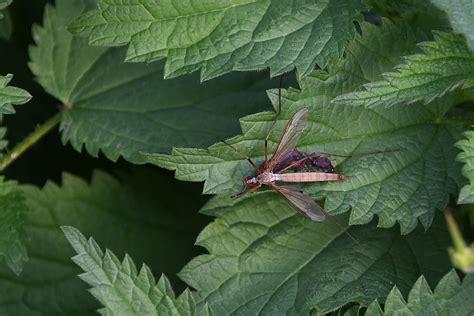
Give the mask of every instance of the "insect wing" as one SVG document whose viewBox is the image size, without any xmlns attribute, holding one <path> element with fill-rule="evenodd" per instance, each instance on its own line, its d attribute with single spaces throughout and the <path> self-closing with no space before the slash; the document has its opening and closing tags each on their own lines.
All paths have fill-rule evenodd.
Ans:
<svg viewBox="0 0 474 316">
<path fill-rule="evenodd" d="M 305 216 L 313 221 L 318 222 L 323 222 L 326 218 L 326 212 L 306 193 L 300 189 L 295 187 L 287 186 L 279 186 L 273 185 L 272 187 L 280 193 L 294 208 Z"/>
<path fill-rule="evenodd" d="M 280 162 L 286 159 L 297 145 L 302 134 L 307 124 L 308 110 L 307 108 L 303 108 L 296 112 L 287 124 L 282 134 L 281 138 L 275 151 L 270 161 L 270 166 L 272 169 Z"/>
</svg>

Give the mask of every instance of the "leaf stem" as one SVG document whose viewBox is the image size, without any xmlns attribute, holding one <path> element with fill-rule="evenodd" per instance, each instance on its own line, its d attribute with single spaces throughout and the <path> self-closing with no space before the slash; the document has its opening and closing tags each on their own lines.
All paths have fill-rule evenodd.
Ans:
<svg viewBox="0 0 474 316">
<path fill-rule="evenodd" d="M 0 172 L 2 172 L 12 163 L 27 150 L 33 145 L 35 144 L 50 131 L 59 124 L 61 115 L 58 113 L 38 127 L 29 135 L 14 147 L 12 151 L 6 154 L 0 161 Z"/>
</svg>

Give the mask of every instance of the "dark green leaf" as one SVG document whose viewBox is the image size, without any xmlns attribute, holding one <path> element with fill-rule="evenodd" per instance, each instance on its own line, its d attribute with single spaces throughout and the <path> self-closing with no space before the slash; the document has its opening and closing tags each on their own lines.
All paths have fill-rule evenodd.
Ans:
<svg viewBox="0 0 474 316">
<path fill-rule="evenodd" d="M 365 91 L 353 92 L 336 97 L 333 102 L 340 104 L 371 107 L 380 106 L 388 106 L 411 103 L 421 101 L 426 104 L 456 88 L 465 85 L 472 85 L 474 81 L 474 56 L 468 48 L 463 37 L 458 35 L 437 32 L 433 42 L 427 42 L 420 44 L 424 53 L 405 57 L 404 63 L 395 67 L 395 72 L 384 73 L 384 81 L 372 82 L 364 85 Z"/>
<path fill-rule="evenodd" d="M 202 218 L 197 216 L 197 209 L 201 203 L 199 191 L 192 187 L 180 183 L 170 182 L 170 178 L 149 169 L 145 169 L 128 176 L 120 182 L 108 175 L 100 172 L 94 174 L 90 184 L 74 176 L 64 174 L 62 187 L 49 182 L 42 190 L 32 187 L 23 187 L 30 210 L 26 222 L 27 247 L 30 259 L 25 265 L 23 272 L 19 277 L 14 276 L 3 268 L 0 273 L 0 315 L 31 315 L 35 313 L 45 315 L 83 315 L 90 314 L 98 307 L 97 303 L 86 290 L 86 286 L 77 276 L 79 270 L 70 259 L 73 253 L 59 227 L 61 225 L 74 225 L 88 234 L 95 236 L 96 240 L 122 257 L 128 252 L 137 262 L 145 262 L 155 274 L 165 273 L 172 277 L 173 284 L 178 285 L 175 273 L 191 258 L 199 253 L 199 249 L 193 246 L 195 237 L 205 224 Z"/>
<path fill-rule="evenodd" d="M 397 229 L 378 229 L 373 225 L 343 227 L 343 231 L 330 220 L 320 224 L 305 219 L 289 206 L 275 193 L 263 192 L 231 202 L 228 197 L 220 196 L 212 200 L 202 211 L 219 217 L 198 236 L 197 244 L 206 248 L 211 254 L 198 257 L 189 263 L 179 275 L 197 291 L 197 299 L 200 304 L 207 303 L 217 315 L 241 314 L 246 315 L 306 315 L 313 306 L 321 313 L 336 309 L 350 302 L 356 302 L 367 306 L 374 298 L 384 299 L 395 284 L 406 294 L 419 276 L 423 274 L 433 285 L 451 268 L 446 251 L 449 240 L 445 225 L 440 215 L 426 234 L 420 228 L 408 236 L 400 236 Z M 362 249 L 343 232 L 350 232 L 362 245 Z M 346 222 L 347 216 L 334 218 L 340 223 Z"/>
<path fill-rule="evenodd" d="M 456 144 L 462 151 L 458 156 L 458 160 L 465 164 L 464 165 L 462 170 L 465 177 L 469 179 L 470 184 L 464 186 L 460 191 L 458 199 L 458 203 L 463 204 L 474 204 L 474 140 L 474 131 L 469 131 L 465 133 L 466 139 L 461 140 Z"/>
<path fill-rule="evenodd" d="M 58 0 L 56 9 L 47 5 L 44 18 L 44 27 L 35 27 L 33 32 L 37 46 L 30 47 L 30 67 L 42 86 L 65 105 L 61 121 L 62 138 L 64 143 L 69 142 L 79 151 L 84 146 L 91 155 L 97 156 L 100 150 L 110 159 L 115 161 L 121 156 L 133 163 L 144 163 L 139 152 L 169 152 L 173 145 L 183 146 L 204 147 L 238 132 L 238 117 L 268 108 L 269 103 L 264 90 L 278 83 L 269 81 L 267 73 L 245 73 L 235 74 L 201 85 L 196 75 L 172 80 L 163 80 L 163 63 L 143 64 L 128 64 L 123 62 L 125 50 L 100 48 L 88 46 L 85 39 L 74 37 L 65 30 L 67 24 L 75 17 L 88 8 L 91 1 L 79 0 Z"/>
<path fill-rule="evenodd" d="M 395 286 L 388 296 L 383 311 L 377 302 L 373 302 L 369 307 L 366 314 L 367 316 L 386 315 L 456 315 L 460 316 L 465 315 L 472 315 L 474 312 L 474 302 L 471 297 L 474 297 L 474 275 L 467 275 L 461 283 L 456 272 L 453 270 L 446 275 L 438 284 L 433 292 L 427 282 L 425 277 L 421 276 L 410 291 L 407 303 L 396 286 Z"/>
<path fill-rule="evenodd" d="M 89 42 L 94 45 L 107 46 L 129 45 L 126 61 L 153 61 L 166 58 L 165 77 L 174 77 L 201 69 L 201 79 L 209 79 L 234 70 L 251 70 L 269 68 L 273 76 L 296 68 L 301 75 L 309 73 L 317 65 L 324 69 L 330 59 L 342 56 L 345 42 L 354 37 L 355 29 L 353 22 L 362 20 L 361 11 L 367 8 L 365 0 L 294 1 L 290 2 L 282 0 L 249 0 L 229 1 L 215 0 L 203 2 L 199 1 L 140 1 L 100 0 L 96 9 L 83 15 L 70 26 L 70 30 L 74 33 L 88 38 Z"/>
<path fill-rule="evenodd" d="M 77 254 L 71 259 L 86 272 L 79 276 L 93 288 L 89 291 L 103 304 L 102 314 L 115 315 L 210 315 L 210 311 L 205 305 L 201 310 L 197 310 L 192 296 L 188 290 L 181 294 L 179 298 L 176 298 L 169 282 L 165 275 L 161 277 L 157 284 L 153 275 L 148 266 L 143 264 L 139 271 L 130 257 L 126 254 L 122 262 L 108 249 L 104 253 L 97 243 L 91 237 L 88 241 L 77 229 L 63 225 L 62 230 Z"/>
</svg>

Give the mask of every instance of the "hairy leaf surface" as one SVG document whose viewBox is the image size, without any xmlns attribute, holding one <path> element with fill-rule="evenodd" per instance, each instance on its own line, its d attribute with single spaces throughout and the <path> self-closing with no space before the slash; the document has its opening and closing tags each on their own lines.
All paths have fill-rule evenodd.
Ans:
<svg viewBox="0 0 474 316">
<path fill-rule="evenodd" d="M 100 310 L 101 314 L 121 315 L 211 315 L 209 310 L 205 305 L 201 310 L 197 310 L 191 293 L 187 289 L 176 299 L 166 275 L 162 275 L 157 284 L 149 267 L 143 264 L 139 272 L 130 256 L 126 255 L 122 262 L 108 248 L 104 252 L 92 238 L 88 240 L 75 228 L 63 225 L 62 229 L 67 239 L 77 254 L 71 259 L 85 271 L 79 277 L 93 287 L 90 291 L 105 307 Z"/>
<path fill-rule="evenodd" d="M 425 104 L 463 84 L 470 85 L 474 84 L 474 55 L 467 46 L 463 37 L 449 33 L 435 33 L 435 40 L 431 42 L 425 42 L 420 44 L 424 54 L 411 55 L 404 58 L 404 63 L 396 66 L 394 72 L 385 73 L 383 81 L 372 82 L 364 85 L 365 91 L 353 92 L 339 96 L 333 101 L 337 104 L 362 105 L 367 107 L 382 106 L 388 106 L 411 103 L 422 100 Z"/>
<path fill-rule="evenodd" d="M 470 315 L 474 314 L 474 302 L 471 297 L 474 297 L 474 274 L 468 274 L 461 283 L 456 272 L 453 270 L 446 275 L 438 284 L 433 292 L 424 276 L 420 277 L 410 291 L 407 302 L 405 301 L 398 288 L 395 286 L 388 296 L 383 311 L 377 301 L 373 302 L 369 307 L 366 313 L 367 316 L 398 315 Z"/>
<path fill-rule="evenodd" d="M 367 306 L 374 298 L 384 299 L 395 284 L 406 294 L 420 274 L 424 274 L 431 284 L 435 283 L 451 268 L 445 251 L 449 240 L 441 215 L 425 234 L 420 228 L 408 236 L 401 236 L 396 229 L 377 229 L 373 224 L 361 226 L 343 226 L 343 230 L 329 220 L 320 224 L 305 219 L 284 202 L 276 193 L 262 192 L 230 202 L 228 197 L 219 195 L 203 208 L 204 213 L 217 215 L 217 219 L 200 234 L 196 243 L 208 249 L 209 254 L 195 258 L 181 271 L 180 276 L 197 291 L 197 302 L 202 303 L 206 302 L 217 315 L 299 315 L 308 314 L 312 307 L 322 313 L 334 310 L 347 303 L 356 302 Z M 362 249 L 343 232 L 350 232 L 362 245 Z M 347 221 L 347 216 L 337 216 L 336 220 L 340 223 Z"/>
<path fill-rule="evenodd" d="M 201 69 L 201 79 L 208 79 L 235 70 L 251 70 L 269 68 L 273 76 L 296 68 L 302 76 L 314 70 L 315 64 L 324 69 L 330 59 L 342 56 L 345 42 L 354 37 L 355 29 L 353 22 L 362 20 L 361 11 L 367 8 L 365 0 L 318 0 L 314 1 L 254 0 L 223 1 L 217 0 L 203 2 L 198 0 L 184 1 L 134 0 L 130 1 L 110 0 L 100 0 L 96 9 L 83 15 L 70 26 L 70 30 L 74 33 L 88 38 L 90 44 L 104 46 L 129 45 L 126 61 L 153 61 L 166 58 L 165 77 L 174 77 Z"/>
<path fill-rule="evenodd" d="M 331 104 L 330 100 L 337 96 L 354 90 L 363 83 L 372 80 L 399 61 L 400 51 L 406 52 L 415 49 L 416 38 L 409 30 L 395 26 L 385 21 L 383 28 L 364 24 L 361 37 L 348 48 L 347 59 L 334 67 L 331 74 L 316 72 L 300 81 L 301 90 L 291 89 L 284 93 L 283 112 L 272 135 L 273 147 L 279 139 L 282 127 L 299 108 L 306 107 L 310 110 L 308 125 L 298 147 L 307 152 L 319 152 L 358 156 L 339 163 L 338 171 L 348 176 L 348 180 L 329 183 L 315 183 L 304 186 L 308 192 L 326 197 L 325 209 L 334 215 L 352 209 L 350 224 L 361 224 L 370 222 L 374 215 L 379 215 L 379 226 L 390 227 L 399 221 L 402 233 L 408 233 L 416 227 L 418 219 L 426 228 L 431 224 L 435 209 L 442 209 L 447 205 L 449 194 L 454 194 L 463 183 L 453 144 L 459 139 L 462 126 L 443 119 L 443 115 L 454 103 L 451 93 L 432 104 L 412 106 L 404 104 L 397 107 L 368 109 L 361 106 Z M 215 144 L 207 150 L 197 149 L 175 148 L 171 155 L 151 154 L 146 156 L 149 161 L 162 167 L 176 170 L 176 178 L 188 181 L 205 181 L 204 193 L 233 193 L 242 189 L 241 180 L 254 172 L 251 166 L 238 154 L 223 144 Z M 274 117 L 272 113 L 260 113 L 241 119 L 243 135 L 229 140 L 237 149 L 261 161 L 263 153 L 263 142 Z M 277 98 L 273 93 L 274 104 Z M 377 47 L 386 47 L 382 51 Z"/>
<path fill-rule="evenodd" d="M 461 140 L 456 144 L 462 151 L 457 157 L 464 165 L 462 170 L 465 177 L 468 178 L 470 183 L 462 188 L 459 194 L 458 203 L 463 204 L 470 204 L 474 203 L 474 131 L 469 131 L 465 133 L 466 139 Z"/>
<path fill-rule="evenodd" d="M 58 0 L 56 8 L 46 6 L 43 27 L 35 27 L 33 32 L 37 46 L 30 47 L 30 68 L 42 86 L 65 105 L 61 121 L 62 138 L 64 143 L 69 142 L 79 151 L 84 146 L 88 153 L 96 157 L 100 150 L 110 159 L 115 161 L 121 156 L 133 163 L 143 163 L 140 152 L 169 152 L 172 145 L 204 147 L 238 132 L 238 117 L 268 108 L 269 104 L 264 91 L 272 85 L 277 86 L 277 81 L 271 82 L 266 73 L 244 73 L 228 75 L 220 80 L 200 85 L 197 75 L 171 80 L 163 80 L 163 63 L 143 64 L 123 63 L 125 49 L 90 47 L 85 39 L 74 37 L 64 29 L 71 20 L 90 6 L 93 1 L 79 0 Z"/>
<path fill-rule="evenodd" d="M 13 114 L 16 112 L 12 105 L 18 105 L 26 103 L 31 99 L 31 95 L 26 91 L 22 89 L 8 85 L 14 75 L 9 74 L 5 76 L 0 76 L 0 114 Z"/>
<path fill-rule="evenodd" d="M 431 0 L 431 2 L 447 13 L 452 27 L 455 31 L 463 34 L 466 38 L 471 51 L 474 51 L 474 30 L 472 22 L 474 15 L 474 2 L 471 0 L 458 0 L 454 1 L 448 0 Z"/>
<path fill-rule="evenodd" d="M 148 169 L 125 175 L 126 180 L 121 181 L 101 172 L 97 172 L 93 175 L 90 185 L 81 179 L 65 173 L 61 188 L 49 181 L 42 190 L 34 187 L 23 187 L 30 211 L 27 215 L 26 224 L 27 247 L 30 260 L 26 263 L 22 274 L 18 277 L 5 269 L 0 270 L 0 315 L 30 315 L 34 314 L 51 315 L 91 315 L 99 305 L 86 290 L 87 286 L 77 277 L 79 270 L 70 259 L 73 253 L 59 227 L 63 225 L 74 225 L 86 233 L 95 236 L 96 240 L 122 257 L 126 252 L 139 262 L 145 262 L 155 274 L 168 273 L 174 285 L 179 285 L 174 273 L 200 251 L 193 245 L 197 234 L 205 224 L 204 220 L 197 216 L 197 209 L 202 202 L 199 191 L 188 185 L 170 182 L 168 177 Z M 188 199 L 180 198 L 184 194 Z"/>
</svg>

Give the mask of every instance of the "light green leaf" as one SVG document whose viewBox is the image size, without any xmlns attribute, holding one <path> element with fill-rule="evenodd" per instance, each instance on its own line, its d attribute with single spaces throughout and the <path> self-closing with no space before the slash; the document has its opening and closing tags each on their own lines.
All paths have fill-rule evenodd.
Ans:
<svg viewBox="0 0 474 316">
<path fill-rule="evenodd" d="M 0 176 L 0 262 L 5 264 L 17 275 L 21 273 L 24 264 L 28 259 L 27 253 L 23 242 L 24 236 L 24 218 L 27 208 L 24 202 L 24 198 L 22 193 L 18 188 L 17 182 L 11 181 L 6 181 Z"/>
<path fill-rule="evenodd" d="M 463 151 L 458 155 L 457 159 L 463 163 L 464 163 L 462 170 L 464 176 L 469 179 L 470 184 L 464 186 L 461 190 L 459 194 L 458 201 L 459 204 L 470 204 L 474 203 L 474 131 L 469 131 L 465 133 L 466 139 L 461 140 L 455 145 Z"/>
<path fill-rule="evenodd" d="M 466 37 L 468 44 L 472 52 L 474 50 L 474 30 L 472 22 L 474 18 L 474 2 L 471 0 L 458 0 L 454 1 L 448 0 L 431 0 L 431 2 L 447 13 L 452 27 L 456 32 L 461 33 Z"/>
<path fill-rule="evenodd" d="M 199 304 L 207 303 L 217 315 L 305 315 L 314 307 L 321 313 L 331 311 L 351 302 L 367 305 L 375 298 L 384 299 L 394 285 L 399 286 L 405 294 L 422 273 L 433 285 L 451 268 L 446 251 L 449 240 L 445 225 L 440 215 L 426 234 L 420 228 L 408 236 L 401 236 L 396 229 L 378 229 L 373 225 L 342 227 L 361 243 L 363 248 L 354 243 L 340 228 L 329 220 L 320 224 L 305 219 L 284 202 L 275 192 L 261 192 L 236 200 L 221 195 L 213 199 L 203 208 L 203 212 L 219 216 L 216 220 L 202 231 L 197 240 L 197 244 L 206 248 L 210 254 L 195 258 L 180 273 L 181 278 L 197 291 L 196 299 Z M 347 216 L 334 218 L 341 224 L 347 220 Z"/>
<path fill-rule="evenodd" d="M 0 114 L 14 114 L 15 112 L 13 105 L 18 105 L 23 104 L 27 102 L 31 99 L 31 95 L 26 91 L 22 89 L 16 87 L 8 86 L 8 84 L 13 77 L 12 73 L 5 76 L 0 76 Z"/>
<path fill-rule="evenodd" d="M 312 71 L 316 65 L 324 69 L 329 60 L 342 56 L 346 42 L 354 37 L 355 33 L 354 21 L 363 21 L 363 16 L 359 13 L 368 8 L 365 0 L 293 1 L 276 0 L 200 1 L 140 1 L 99 0 L 97 9 L 80 16 L 69 28 L 75 34 L 87 37 L 90 44 L 102 46 L 116 46 L 129 44 L 126 61 L 149 62 L 166 58 L 165 77 L 175 77 L 201 69 L 201 79 L 206 80 L 234 70 L 252 70 L 269 68 L 273 77 L 296 68 L 301 76 Z"/>
<path fill-rule="evenodd" d="M 400 223 L 402 233 L 408 233 L 416 227 L 418 219 L 426 228 L 431 224 L 435 209 L 445 209 L 450 194 L 456 194 L 463 181 L 453 145 L 460 137 L 462 126 L 443 119 L 444 113 L 455 103 L 451 94 L 432 104 L 415 106 L 401 105 L 397 107 L 368 109 L 362 106 L 334 105 L 329 102 L 336 96 L 352 91 L 362 83 L 369 81 L 397 62 L 400 50 L 409 51 L 416 40 L 408 30 L 393 25 L 385 21 L 382 28 L 363 23 L 362 37 L 348 47 L 347 60 L 335 66 L 330 74 L 316 72 L 300 81 L 301 90 L 291 89 L 284 93 L 283 111 L 271 139 L 273 148 L 279 139 L 282 128 L 289 118 L 299 109 L 305 107 L 309 109 L 309 123 L 298 147 L 307 152 L 319 152 L 358 156 L 339 163 L 337 170 L 350 177 L 345 181 L 308 184 L 305 189 L 314 195 L 326 197 L 325 208 L 329 213 L 338 214 L 352 209 L 350 224 L 361 224 L 370 222 L 374 215 L 379 215 L 379 226 L 388 227 Z M 153 154 L 146 155 L 147 160 L 164 168 L 176 170 L 176 179 L 190 181 L 205 181 L 204 193 L 225 193 L 229 195 L 242 189 L 242 179 L 254 172 L 251 166 L 239 155 L 223 144 L 215 144 L 207 150 L 174 148 L 171 155 Z M 243 134 L 228 141 L 239 150 L 261 162 L 263 152 L 263 142 L 275 116 L 270 113 L 261 113 L 241 119 Z M 386 150 L 393 150 L 378 154 L 360 155 Z M 377 47 L 386 47 L 382 51 Z"/>
<path fill-rule="evenodd" d="M 434 41 L 421 43 L 423 54 L 407 56 L 402 64 L 395 67 L 395 71 L 383 74 L 385 80 L 364 84 L 365 91 L 353 92 L 336 97 L 332 102 L 339 104 L 372 107 L 384 105 L 388 106 L 411 103 L 421 101 L 426 104 L 456 88 L 464 85 L 468 86 L 474 84 L 474 55 L 469 50 L 462 36 L 446 33 L 436 32 Z"/>
<path fill-rule="evenodd" d="M 474 275 L 467 275 L 461 283 L 456 272 L 453 270 L 446 275 L 438 284 L 433 293 L 430 288 L 425 278 L 421 276 L 410 291 L 408 298 L 408 302 L 406 302 L 397 287 L 394 287 L 387 298 L 383 312 L 377 302 L 373 302 L 369 307 L 366 313 L 367 316 L 384 315 L 456 315 L 472 315 L 474 312 L 474 302 L 472 298 L 474 295 Z"/>
<path fill-rule="evenodd" d="M 170 182 L 170 177 L 148 168 L 123 175 L 121 181 L 101 172 L 94 173 L 90 184 L 74 176 L 64 174 L 61 188 L 49 181 L 42 190 L 34 187 L 23 187 L 29 209 L 26 220 L 26 244 L 30 260 L 26 263 L 21 276 L 15 276 L 6 269 L 0 269 L 0 315 L 92 315 L 98 307 L 98 302 L 86 291 L 87 287 L 77 276 L 80 271 L 70 259 L 73 253 L 59 227 L 63 225 L 73 225 L 90 235 L 94 235 L 96 240 L 120 256 L 128 253 L 138 262 L 145 262 L 156 276 L 165 273 L 170 276 L 173 285 L 182 290 L 183 286 L 175 275 L 178 270 L 193 257 L 202 252 L 194 246 L 195 237 L 207 221 L 197 214 L 197 210 L 202 203 L 199 188 L 178 182 Z"/>
<path fill-rule="evenodd" d="M 185 290 L 180 296 L 176 298 L 169 282 L 165 275 L 162 275 L 157 284 L 149 267 L 143 264 L 139 271 L 130 257 L 126 254 L 122 262 L 108 249 L 104 253 L 92 238 L 88 240 L 75 228 L 63 225 L 62 229 L 69 242 L 77 254 L 71 259 L 86 272 L 79 276 L 93 288 L 89 291 L 105 306 L 101 310 L 101 314 L 108 315 L 210 315 L 210 310 L 205 306 L 201 310 L 197 310 L 192 296 L 189 290 Z"/>
<path fill-rule="evenodd" d="M 88 8 L 93 1 L 77 0 L 58 0 L 55 8 L 47 5 L 44 18 L 44 27 L 35 27 L 33 33 L 37 45 L 30 48 L 30 68 L 46 91 L 63 102 L 65 106 L 61 121 L 62 139 L 64 143 L 70 142 L 78 151 L 84 146 L 91 155 L 97 156 L 100 150 L 110 159 L 115 161 L 121 156 L 133 163 L 144 163 L 139 152 L 169 152 L 172 145 L 205 147 L 238 132 L 238 117 L 269 108 L 269 103 L 264 90 L 279 83 L 269 81 L 267 73 L 243 73 L 235 74 L 201 85 L 197 76 L 189 76 L 172 80 L 163 80 L 163 63 L 143 64 L 128 64 L 123 62 L 125 50 L 90 47 L 85 39 L 74 37 L 65 30 L 67 24 L 75 17 Z"/>
</svg>

